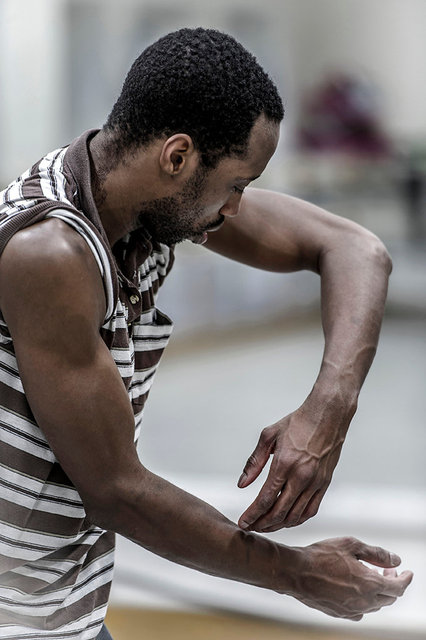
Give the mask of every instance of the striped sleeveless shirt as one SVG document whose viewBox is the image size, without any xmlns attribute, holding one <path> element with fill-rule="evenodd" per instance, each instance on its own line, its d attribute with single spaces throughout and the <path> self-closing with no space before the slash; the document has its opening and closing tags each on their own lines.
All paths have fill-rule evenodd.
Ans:
<svg viewBox="0 0 426 640">
<path fill-rule="evenodd" d="M 105 615 L 112 575 L 115 535 L 89 523 L 79 494 L 60 466 L 35 420 L 25 396 L 14 352 L 13 342 L 0 309 L 0 638 L 11 640 L 69 639 L 90 640 L 99 634 Z M 143 229 L 134 232 L 115 245 L 113 254 L 102 226 L 91 192 L 88 144 L 95 131 L 88 131 L 67 146 L 48 154 L 0 193 L 0 255 L 12 235 L 23 228 L 49 217 L 61 218 L 84 238 L 93 253 L 103 279 L 107 310 L 101 334 L 111 353 L 128 393 L 134 415 L 136 441 L 140 430 L 144 406 L 159 361 L 172 329 L 172 322 L 156 308 L 156 294 L 173 263 L 173 252 L 168 246 L 154 243 Z"/>
</svg>

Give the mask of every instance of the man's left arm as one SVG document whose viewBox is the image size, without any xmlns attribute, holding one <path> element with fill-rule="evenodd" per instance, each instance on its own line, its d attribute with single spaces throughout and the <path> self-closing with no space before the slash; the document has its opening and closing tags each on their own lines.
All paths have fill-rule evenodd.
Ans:
<svg viewBox="0 0 426 640">
<path fill-rule="evenodd" d="M 242 515 L 239 521 L 240 528 L 268 532 L 300 524 L 315 515 L 331 480 L 351 420 L 356 410 L 358 396 L 375 354 L 384 310 L 391 261 L 385 247 L 375 235 L 351 221 L 331 214 L 309 203 L 283 194 L 256 189 L 247 189 L 242 199 L 239 215 L 227 221 L 220 230 L 209 235 L 208 248 L 246 264 L 271 271 L 286 272 L 308 269 L 321 275 L 321 308 L 325 345 L 320 371 L 311 392 L 301 406 L 292 413 L 262 431 L 258 444 L 246 464 L 238 484 L 243 489 L 257 478 L 271 455 L 272 461 L 268 476 L 257 498 Z"/>
</svg>

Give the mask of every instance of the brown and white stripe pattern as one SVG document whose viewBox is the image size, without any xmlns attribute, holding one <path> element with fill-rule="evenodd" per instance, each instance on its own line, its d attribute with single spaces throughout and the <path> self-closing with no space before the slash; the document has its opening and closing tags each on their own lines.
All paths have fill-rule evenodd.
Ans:
<svg viewBox="0 0 426 640">
<path fill-rule="evenodd" d="M 68 639 L 91 640 L 99 633 L 105 614 L 113 568 L 114 534 L 93 526 L 88 522 L 80 496 L 61 467 L 35 420 L 25 396 L 8 328 L 0 312 L 0 637 L 5 640 Z M 156 308 L 156 295 L 173 262 L 173 253 L 169 247 L 152 243 L 143 231 L 132 234 L 122 241 L 114 257 L 106 240 L 90 191 L 90 172 L 87 145 L 92 132 L 87 132 L 68 147 L 52 152 L 0 193 L 0 253 L 14 232 L 47 217 L 59 217 L 81 234 L 92 251 L 103 278 L 107 303 L 107 311 L 101 334 L 109 349 L 126 387 L 135 417 L 135 440 L 139 434 L 144 406 L 159 360 L 171 333 L 172 322 Z"/>
</svg>

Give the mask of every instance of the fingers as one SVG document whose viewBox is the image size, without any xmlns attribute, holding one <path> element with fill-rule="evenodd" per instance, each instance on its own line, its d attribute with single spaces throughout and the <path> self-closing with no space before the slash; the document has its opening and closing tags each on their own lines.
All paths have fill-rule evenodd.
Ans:
<svg viewBox="0 0 426 640">
<path fill-rule="evenodd" d="M 300 514 L 304 512 L 305 508 L 310 502 L 316 490 L 309 487 L 299 496 L 291 489 L 290 480 L 277 499 L 271 510 L 257 521 L 252 524 L 252 529 L 256 531 L 268 533 L 275 531 L 284 527 L 291 527 L 299 524 Z"/>
<path fill-rule="evenodd" d="M 288 484 L 281 493 L 273 506 L 268 513 L 262 516 L 252 524 L 251 529 L 255 531 L 267 533 L 277 531 L 285 526 L 286 516 L 292 505 L 289 505 L 289 495 Z M 293 494 L 291 492 L 290 500 L 294 500 Z"/>
<path fill-rule="evenodd" d="M 279 495 L 283 485 L 283 481 L 281 479 L 277 479 L 274 473 L 270 471 L 268 477 L 255 500 L 241 516 L 239 520 L 238 525 L 243 529 L 253 529 L 253 525 L 266 513 L 270 510 L 275 503 Z M 255 530 L 259 530 L 257 527 Z"/>
<path fill-rule="evenodd" d="M 407 588 L 411 582 L 413 578 L 413 573 L 407 570 L 396 576 L 383 576 L 384 580 L 384 584 L 381 590 L 381 595 L 385 596 L 398 597 L 402 596 Z"/>
<path fill-rule="evenodd" d="M 303 490 L 303 486 L 299 488 L 289 480 L 279 495 L 269 512 L 262 516 L 251 524 L 251 529 L 258 532 L 269 533 L 276 531 L 284 527 L 292 527 L 300 525 L 317 513 L 322 500 L 327 490 L 329 483 L 324 484 L 321 489 L 317 489 L 318 484 L 314 483 Z M 299 496 L 299 490 L 303 491 Z"/>
<path fill-rule="evenodd" d="M 377 595 L 374 602 L 364 613 L 372 613 L 378 611 L 384 607 L 393 605 L 397 600 L 399 596 L 393 596 Z M 399 594 L 403 596 L 403 593 Z"/>
<path fill-rule="evenodd" d="M 357 540 L 354 540 L 355 552 L 355 556 L 359 559 L 367 562 L 375 566 L 384 567 L 383 577 L 381 575 L 380 597 L 388 597 L 395 599 L 403 595 L 413 578 L 413 573 L 407 570 L 398 575 L 394 567 L 398 566 L 401 562 L 400 557 L 396 554 L 379 547 L 367 545 Z"/>
<path fill-rule="evenodd" d="M 284 526 L 289 527 L 298 526 L 317 514 L 322 500 L 329 486 L 329 482 L 327 482 L 319 489 L 315 491 L 315 484 L 313 491 L 311 488 L 303 494 L 293 506 L 287 515 Z"/>
<path fill-rule="evenodd" d="M 321 503 L 330 483 L 328 481 L 323 487 L 314 494 L 304 510 L 301 515 L 297 524 L 302 524 L 309 519 L 315 516 L 318 512 Z"/>
<path fill-rule="evenodd" d="M 373 605 L 366 609 L 364 613 L 371 613 L 376 612 L 383 608 L 383 607 L 390 606 L 396 602 L 397 597 L 382 596 L 377 596 Z M 364 614 L 358 614 L 351 616 L 343 616 L 347 619 L 355 622 L 359 621 L 363 618 Z"/>
<path fill-rule="evenodd" d="M 394 567 L 385 567 L 383 573 L 375 567 L 368 566 L 361 561 L 361 555 L 367 562 L 373 560 L 377 563 L 389 563 L 391 559 L 396 566 L 400 561 L 399 557 L 379 547 L 370 546 L 352 537 L 327 539 L 304 548 L 308 560 L 299 566 L 297 571 L 300 585 L 300 594 L 295 596 L 302 601 L 332 616 L 357 621 L 361 620 L 364 614 L 377 611 L 384 607 L 394 604 L 398 597 L 402 596 L 413 578 L 412 571 L 405 571 L 398 575 Z"/>
<path fill-rule="evenodd" d="M 381 609 L 382 607 L 389 606 L 395 603 L 398 597 L 394 596 L 388 596 L 378 595 L 376 599 L 377 607 L 374 611 Z"/>
<path fill-rule="evenodd" d="M 240 517 L 239 525 L 242 529 L 267 532 L 300 524 L 315 515 L 331 480 L 332 473 L 339 457 L 340 448 L 311 444 L 311 430 L 300 435 L 299 430 L 293 426 L 298 423 L 293 413 L 293 423 L 290 417 L 263 430 L 256 447 L 246 464 L 237 485 L 241 488 L 246 487 L 257 478 L 268 460 L 270 455 L 274 454 L 268 477 L 256 499 Z"/>
<path fill-rule="evenodd" d="M 354 541 L 355 545 L 354 551 L 357 558 L 379 567 L 388 568 L 392 568 L 398 566 L 402 562 L 399 556 L 380 547 L 367 545 L 359 541 Z"/>
<path fill-rule="evenodd" d="M 257 478 L 268 460 L 270 455 L 273 451 L 275 443 L 275 431 L 270 428 L 266 428 L 262 432 L 257 445 L 250 457 L 248 459 L 241 475 L 237 483 L 239 488 L 245 488 Z"/>
</svg>

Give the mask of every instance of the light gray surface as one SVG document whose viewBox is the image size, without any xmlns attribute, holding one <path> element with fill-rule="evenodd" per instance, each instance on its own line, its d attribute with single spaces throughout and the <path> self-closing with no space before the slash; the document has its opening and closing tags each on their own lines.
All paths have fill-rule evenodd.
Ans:
<svg viewBox="0 0 426 640">
<path fill-rule="evenodd" d="M 426 626 L 426 464 L 425 394 L 426 362 L 426 253 L 423 248 L 396 241 L 387 224 L 394 264 L 388 300 L 391 315 L 385 319 L 378 352 L 360 398 L 360 403 L 330 488 L 318 515 L 301 527 L 274 534 L 283 543 L 303 545 L 323 538 L 349 534 L 396 551 L 403 559 L 402 569 L 411 568 L 416 576 L 404 598 L 394 606 L 365 617 L 358 625 L 337 621 L 305 607 L 292 599 L 232 582 L 215 579 L 169 563 L 123 539 L 119 540 L 112 602 L 152 607 L 195 609 L 213 607 L 321 627 L 379 633 L 388 639 L 424 638 Z M 193 267 L 191 251 L 160 295 L 160 307 L 175 317 L 174 308 L 185 294 L 195 310 L 207 298 L 211 312 L 201 309 L 194 325 L 198 330 L 207 317 L 212 329 L 204 327 L 204 348 L 192 348 L 188 353 L 166 352 L 148 402 L 139 447 L 142 462 L 149 468 L 216 506 L 235 521 L 258 491 L 262 478 L 251 488 L 241 491 L 235 486 L 243 465 L 255 444 L 262 428 L 298 407 L 312 386 L 320 364 L 323 342 L 320 321 L 307 321 L 304 310 L 318 304 L 319 286 L 312 273 L 283 277 L 282 289 L 278 275 L 255 272 L 221 259 L 209 270 L 210 254 L 197 263 L 195 289 L 187 291 L 180 280 Z M 290 320 L 284 309 L 282 331 L 262 323 L 254 330 L 235 329 L 238 318 L 259 319 L 286 306 L 300 315 Z M 263 307 L 257 308 L 250 296 L 252 275 L 257 288 L 264 286 Z M 191 331 L 184 314 L 178 320 L 177 342 Z M 211 334 L 221 325 L 232 329 L 232 339 Z"/>
<path fill-rule="evenodd" d="M 234 346 L 227 341 L 207 351 L 195 351 L 184 357 L 164 357 L 148 402 L 139 448 L 143 463 L 157 472 L 221 475 L 236 482 L 243 465 L 255 444 L 261 429 L 297 407 L 309 392 L 319 367 L 323 343 L 321 327 L 302 324 L 299 328 L 281 335 L 259 326 L 258 339 L 249 343 L 237 342 Z M 346 483 L 379 484 L 426 488 L 426 466 L 424 462 L 426 447 L 425 415 L 426 411 L 426 321 L 421 318 L 386 318 L 383 328 L 378 353 L 360 397 L 359 409 L 352 424 L 334 480 L 336 484 Z"/>
<path fill-rule="evenodd" d="M 338 469 L 318 515 L 301 527 L 275 533 L 276 539 L 287 544 L 305 545 L 320 539 L 342 535 L 354 535 L 369 543 L 383 546 L 400 554 L 403 560 L 402 569 L 411 568 L 416 577 L 403 599 L 392 607 L 366 617 L 357 625 L 333 619 L 305 607 L 293 599 L 244 585 L 213 578 L 170 563 L 120 538 L 112 597 L 112 603 L 138 606 L 196 610 L 214 608 L 337 630 L 381 633 L 388 639 L 423 639 L 426 622 L 424 603 L 426 595 L 426 484 L 424 458 L 426 440 L 425 425 L 426 322 L 420 318 L 399 317 L 385 320 L 379 351 L 362 393 L 359 411 L 352 425 Z M 221 341 L 213 348 L 191 352 L 185 356 L 166 356 L 153 388 L 139 445 L 141 460 L 151 469 L 212 504 L 235 521 L 256 494 L 262 480 L 242 492 L 235 485 L 243 464 L 257 439 L 260 428 L 297 407 L 310 389 L 320 362 L 322 347 L 322 330 L 301 320 L 300 325 L 281 333 L 259 327 L 258 338 L 248 341 Z"/>
<path fill-rule="evenodd" d="M 302 545 L 333 536 L 354 535 L 369 543 L 381 545 L 402 555 L 402 569 L 412 569 L 416 575 L 404 598 L 393 606 L 366 617 L 357 625 L 335 620 L 305 607 L 293 599 L 232 582 L 215 579 L 169 563 L 120 538 L 112 601 L 139 606 L 186 609 L 215 608 L 344 631 L 381 634 L 388 640 L 424 639 L 426 626 L 426 464 L 425 394 L 426 364 L 426 252 L 421 244 L 410 245 L 401 240 L 402 211 L 398 206 L 391 217 L 384 202 L 376 211 L 374 230 L 389 244 L 394 262 L 388 300 L 389 315 L 385 320 L 376 358 L 360 397 L 360 402 L 330 488 L 317 516 L 300 527 L 273 534 L 281 543 Z M 243 465 L 255 445 L 261 429 L 297 407 L 304 399 L 315 379 L 322 355 L 323 339 L 319 320 L 307 320 L 307 311 L 318 307 L 319 279 L 311 273 L 282 276 L 253 271 L 207 253 L 202 260 L 190 249 L 160 295 L 160 306 L 178 321 L 176 341 L 192 335 L 190 321 L 197 331 L 203 328 L 203 340 L 186 353 L 166 353 L 148 403 L 139 446 L 141 460 L 151 469 L 207 501 L 236 521 L 258 490 L 265 474 L 252 487 L 242 491 L 235 486 Z M 282 329 L 264 323 L 282 312 Z M 185 303 L 190 305 L 194 318 L 182 312 Z M 258 327 L 247 330 L 247 325 L 258 319 Z M 188 287 L 187 276 L 195 278 L 194 287 Z M 219 330 L 229 328 L 232 337 Z"/>
</svg>

